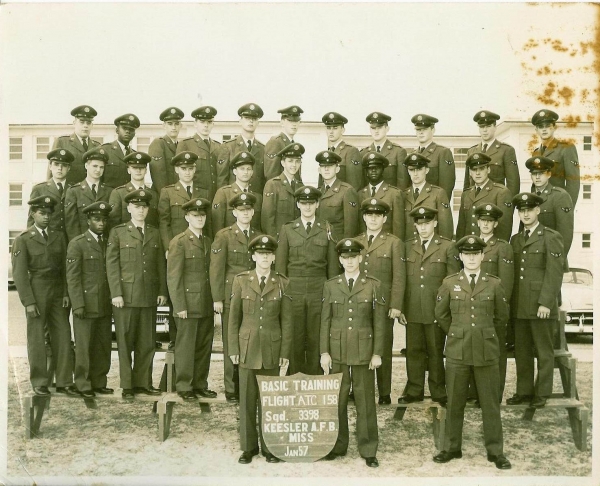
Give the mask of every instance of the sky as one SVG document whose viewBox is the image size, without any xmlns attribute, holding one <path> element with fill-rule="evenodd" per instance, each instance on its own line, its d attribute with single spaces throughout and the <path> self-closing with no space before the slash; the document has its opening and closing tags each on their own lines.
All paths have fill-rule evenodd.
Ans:
<svg viewBox="0 0 600 486">
<path fill-rule="evenodd" d="M 347 134 L 367 132 L 365 116 L 374 109 L 392 116 L 391 133 L 412 133 L 411 117 L 418 112 L 438 117 L 437 134 L 474 134 L 473 114 L 482 109 L 494 111 L 506 119 L 528 119 L 540 107 L 553 108 L 562 115 L 589 119 L 596 111 L 595 77 L 590 70 L 594 54 L 580 45 L 592 40 L 599 8 L 590 5 L 472 4 L 365 4 L 6 4 L 0 7 L 0 59 L 3 120 L 9 123 L 71 123 L 70 109 L 80 104 L 91 104 L 99 113 L 95 123 L 110 123 L 119 115 L 132 111 L 145 123 L 159 123 L 158 114 L 169 105 L 179 106 L 186 114 L 206 103 L 218 108 L 217 120 L 236 120 L 238 106 L 255 101 L 265 110 L 265 120 L 277 120 L 277 109 L 296 103 L 304 109 L 304 120 L 319 121 L 327 111 L 338 111 L 348 118 Z M 538 99 L 550 82 L 556 87 L 544 101 Z M 545 66 L 549 72 L 536 73 Z"/>
</svg>

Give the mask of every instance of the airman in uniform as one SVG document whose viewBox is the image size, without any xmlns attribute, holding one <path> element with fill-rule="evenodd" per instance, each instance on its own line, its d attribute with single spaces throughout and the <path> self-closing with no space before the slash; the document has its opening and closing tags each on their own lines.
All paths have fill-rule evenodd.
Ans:
<svg viewBox="0 0 600 486">
<path fill-rule="evenodd" d="M 384 173 L 389 164 L 388 159 L 380 153 L 376 152 L 364 152 L 362 159 L 362 165 L 365 170 L 368 183 L 365 187 L 360 190 L 358 194 L 360 203 L 373 198 L 384 201 L 389 207 L 384 224 L 383 231 L 391 233 L 398 238 L 403 241 L 405 237 L 404 211 L 404 196 L 402 191 L 384 180 Z M 367 228 L 363 218 L 361 222 L 360 227 L 363 231 Z"/>
<path fill-rule="evenodd" d="M 564 259 L 564 249 L 561 234 L 539 223 L 540 206 L 543 201 L 541 197 L 530 193 L 520 193 L 512 199 L 520 219 L 524 226 L 524 231 L 515 234 L 511 239 L 515 257 L 515 280 L 511 304 L 511 315 L 515 320 L 515 358 L 517 370 L 517 383 L 516 394 L 507 400 L 507 404 L 529 403 L 532 408 L 542 408 L 552 393 L 554 362 L 553 335 L 558 317 L 558 297 L 562 283 Z M 537 359 L 538 376 L 534 387 L 534 348 Z"/>
<path fill-rule="evenodd" d="M 415 125 L 416 137 L 419 143 L 419 147 L 412 152 L 421 154 L 429 160 L 429 170 L 426 179 L 429 183 L 442 188 L 446 193 L 448 200 L 452 200 L 453 191 L 456 177 L 454 159 L 451 151 L 447 148 L 437 144 L 432 140 L 435 132 L 435 124 L 439 121 L 437 118 L 424 114 L 417 114 L 411 118 L 411 122 Z"/>
<path fill-rule="evenodd" d="M 83 397 L 91 398 L 98 394 L 111 394 L 115 391 L 107 386 L 107 375 L 110 370 L 111 362 L 112 332 L 112 308 L 106 268 L 106 232 L 108 228 L 108 216 L 112 207 L 105 201 L 98 201 L 82 209 L 88 220 L 88 231 L 72 239 L 67 248 L 66 269 L 67 286 L 73 313 L 73 327 L 75 339 L 75 385 Z"/>
<path fill-rule="evenodd" d="M 568 141 L 559 140 L 554 137 L 556 129 L 556 121 L 560 118 L 558 114 L 551 110 L 543 109 L 535 113 L 532 118 L 531 123 L 535 126 L 535 130 L 541 141 L 540 146 L 534 150 L 532 157 L 543 156 L 553 160 L 555 164 L 552 169 L 552 176 L 549 181 L 552 185 L 566 190 L 573 202 L 573 207 L 577 203 L 580 187 L 580 171 L 577 151 L 575 145 Z"/>
<path fill-rule="evenodd" d="M 260 231 L 261 227 L 261 217 L 262 195 L 251 190 L 249 183 L 253 175 L 255 160 L 253 155 L 246 151 L 238 152 L 232 159 L 231 162 L 232 171 L 235 177 L 235 181 L 218 189 L 213 200 L 211 213 L 212 215 L 212 229 L 214 233 L 235 223 L 236 219 L 233 215 L 233 207 L 230 202 L 239 194 L 246 193 L 252 193 L 256 199 L 255 210 L 251 225 Z"/>
<path fill-rule="evenodd" d="M 466 159 L 466 165 L 474 181 L 474 185 L 464 190 L 461 196 L 461 202 L 458 222 L 455 235 L 459 239 L 466 235 L 479 233 L 475 211 L 479 206 L 493 203 L 504 212 L 498 223 L 495 233 L 498 237 L 508 241 L 511 235 L 513 218 L 512 195 L 509 189 L 505 186 L 492 181 L 489 177 L 490 169 L 489 164 L 491 160 L 486 154 L 476 153 Z"/>
<path fill-rule="evenodd" d="M 407 357 L 406 362 L 408 380 L 402 395 L 397 401 L 402 404 L 422 401 L 424 397 L 425 372 L 428 371 L 428 382 L 432 400 L 445 406 L 447 399 L 445 383 L 443 354 L 445 341 L 445 333 L 435 322 L 434 309 L 437 292 L 445 277 L 457 272 L 460 268 L 456 246 L 452 241 L 434 232 L 437 222 L 437 209 L 422 206 L 412 210 L 411 215 L 420 236 L 405 242 L 406 268 L 407 274 L 403 314 L 399 321 L 406 326 Z"/>
<path fill-rule="evenodd" d="M 263 143 L 255 139 L 255 132 L 264 113 L 261 107 L 254 103 L 248 103 L 238 109 L 238 114 L 240 118 L 241 133 L 234 138 L 222 144 L 218 153 L 217 170 L 217 189 L 234 181 L 234 177 L 232 172 L 231 161 L 238 152 L 245 151 L 251 152 L 255 159 L 255 164 L 253 176 L 250 181 L 251 191 L 261 194 L 263 193 L 265 181 L 264 167 L 265 147 Z"/>
<path fill-rule="evenodd" d="M 385 230 L 385 221 L 390 211 L 390 206 L 382 199 L 372 198 L 363 200 L 361 205 L 362 217 L 366 225 L 366 231 L 355 239 L 365 247 L 362 253 L 363 260 L 360 266 L 364 274 L 378 279 L 381 284 L 381 294 L 384 299 L 387 317 L 384 330 L 384 350 L 382 356 L 382 364 L 376 371 L 379 396 L 378 403 L 384 405 L 391 404 L 392 360 L 392 353 L 394 337 L 393 331 L 395 319 L 400 318 L 402 314 L 406 281 L 405 249 L 402 240 Z"/>
<path fill-rule="evenodd" d="M 331 153 L 335 153 L 340 159 L 339 164 L 340 168 L 338 176 L 340 180 L 349 184 L 356 192 L 365 186 L 363 170 L 361 162 L 362 158 L 358 149 L 351 145 L 346 143 L 342 138 L 345 131 L 345 124 L 348 123 L 348 119 L 340 114 L 335 112 L 329 112 L 322 117 L 322 122 L 325 124 L 328 141 L 328 149 Z M 322 178 L 319 178 L 319 186 L 321 186 Z"/>
<path fill-rule="evenodd" d="M 268 235 L 263 235 L 254 238 L 248 246 L 257 269 L 243 272 L 236 276 L 233 283 L 229 324 L 228 348 L 231 360 L 239 366 L 240 394 L 239 416 L 240 422 L 240 446 L 243 452 L 237 462 L 248 465 L 259 452 L 259 437 L 263 454 L 267 463 L 276 463 L 280 460 L 269 452 L 262 435 L 262 426 L 258 423 L 258 428 L 261 432 L 257 433 L 257 415 L 262 416 L 259 395 L 257 376 L 279 376 L 281 368 L 285 368 L 288 363 L 291 350 L 293 312 L 291 308 L 292 302 L 287 290 L 289 279 L 272 269 L 277 243 L 274 238 Z"/>
<path fill-rule="evenodd" d="M 261 218 L 261 227 L 264 232 L 278 239 L 282 225 L 298 218 L 300 214 L 294 195 L 295 191 L 304 185 L 298 177 L 305 148 L 300 143 L 291 143 L 276 154 L 283 168 L 283 172 L 269 180 L 265 185 Z"/>
<path fill-rule="evenodd" d="M 402 165 L 407 156 L 407 152 L 404 148 L 388 139 L 389 126 L 390 116 L 380 112 L 372 112 L 366 117 L 366 121 L 369 123 L 370 131 L 373 141 L 370 145 L 362 149 L 360 152 L 363 157 L 368 152 L 375 152 L 380 153 L 388 160 L 389 164 L 385 169 L 383 173 L 383 180 L 388 184 L 403 190 L 407 188 L 410 184 L 410 180 Z"/>
<path fill-rule="evenodd" d="M 375 406 L 375 370 L 381 366 L 385 335 L 386 307 L 379 280 L 360 271 L 364 246 L 355 239 L 343 238 L 336 246 L 340 263 L 344 268 L 344 273 L 327 281 L 324 286 L 320 336 L 321 367 L 326 375 L 330 373 L 342 373 L 342 380 L 338 402 L 339 434 L 333 449 L 323 460 L 333 460 L 337 457 L 346 455 L 349 442 L 349 433 L 347 408 L 351 384 L 354 392 L 357 416 L 356 425 L 357 444 L 360 456 L 365 459 L 367 466 L 377 468 L 379 464 L 376 456 L 378 445 L 378 435 L 377 416 Z"/>
<path fill-rule="evenodd" d="M 158 210 L 158 194 L 153 187 L 149 189 L 145 183 L 145 178 L 147 171 L 148 163 L 152 163 L 150 155 L 142 152 L 134 152 L 124 158 L 124 163 L 128 165 L 127 170 L 131 178 L 130 182 L 122 186 L 116 188 L 111 192 L 109 202 L 112 208 L 109 218 L 110 228 L 130 220 L 131 216 L 127 210 L 127 205 L 124 201 L 125 195 L 135 190 L 145 190 L 153 194 L 149 204 L 149 212 L 146 221 L 154 227 L 158 227 L 159 223 Z"/>
<path fill-rule="evenodd" d="M 59 202 L 51 214 L 49 229 L 55 230 L 63 232 L 66 238 L 66 230 L 64 208 L 64 202 L 66 191 L 68 187 L 67 178 L 74 159 L 73 155 L 69 150 L 60 148 L 50 151 L 47 155 L 51 177 L 45 182 L 40 183 L 33 186 L 30 199 L 34 199 L 41 196 L 51 196 Z M 33 217 L 29 211 L 27 223 L 27 228 L 34 224 Z"/>
<path fill-rule="evenodd" d="M 282 132 L 270 138 L 265 147 L 264 172 L 266 181 L 278 176 L 282 173 L 282 156 L 280 152 L 289 145 L 294 143 L 294 136 L 298 130 L 303 111 L 298 105 L 293 105 L 276 111 L 281 114 L 281 122 Z M 299 169 L 295 176 L 299 182 L 301 179 Z"/>
<path fill-rule="evenodd" d="M 473 119 L 478 125 L 481 138 L 481 142 L 467 150 L 467 157 L 477 153 L 483 153 L 491 159 L 489 164 L 490 168 L 490 172 L 489 177 L 492 181 L 506 186 L 514 197 L 520 190 L 520 178 L 518 165 L 515 151 L 513 147 L 495 139 L 496 125 L 501 116 L 489 111 L 481 111 L 474 115 Z M 469 169 L 466 166 L 465 173 L 463 190 L 474 184 L 474 182 L 469 173 Z"/>
<path fill-rule="evenodd" d="M 332 239 L 336 242 L 342 238 L 355 237 L 358 233 L 359 196 L 353 186 L 337 177 L 342 159 L 336 152 L 322 151 L 317 154 L 315 159 L 319 165 L 319 172 L 324 184 L 319 189 L 322 194 L 317 213 L 318 218 L 326 222 Z"/>
<path fill-rule="evenodd" d="M 164 136 L 155 138 L 150 144 L 148 150 L 148 154 L 151 158 L 149 165 L 153 188 L 159 195 L 163 187 L 176 183 L 178 180 L 170 160 L 175 156 L 178 145 L 178 138 L 182 125 L 181 121 L 184 116 L 183 111 L 176 107 L 169 107 L 160 114 L 159 119 L 163 122 Z"/>
<path fill-rule="evenodd" d="M 292 299 L 294 318 L 293 328 L 294 334 L 289 371 L 290 375 L 301 372 L 311 375 L 320 374 L 319 357 L 319 335 L 323 288 L 325 281 L 338 273 L 339 269 L 334 244 L 328 236 L 325 222 L 315 216 L 319 204 L 320 190 L 310 186 L 305 186 L 296 190 L 294 196 L 301 214 L 299 218 L 283 225 L 279 235 L 279 244 L 276 255 L 275 269 L 289 278 L 288 292 Z"/>
<path fill-rule="evenodd" d="M 452 239 L 454 231 L 452 212 L 448 198 L 445 191 L 440 187 L 427 182 L 426 177 L 429 171 L 428 166 L 430 162 L 427 158 L 417 153 L 408 155 L 403 164 L 407 171 L 412 184 L 404 191 L 404 210 L 405 238 L 410 239 L 415 238 L 419 235 L 414 225 L 414 221 L 410 214 L 414 209 L 421 207 L 430 207 L 438 210 L 438 225 L 435 230 L 445 238 Z"/>
<path fill-rule="evenodd" d="M 256 197 L 251 193 L 240 193 L 231 202 L 236 223 L 217 232 L 212 243 L 209 275 L 214 311 L 221 316 L 224 353 L 224 375 L 225 397 L 228 402 L 236 402 L 240 399 L 237 390 L 238 381 L 236 371 L 230 357 L 228 333 L 229 314 L 233 282 L 236 275 L 242 272 L 251 270 L 255 265 L 247 245 L 260 233 L 251 227 Z"/>
<path fill-rule="evenodd" d="M 185 218 L 189 225 L 188 229 L 174 237 L 170 243 L 167 261 L 167 282 L 178 330 L 174 350 L 176 376 L 175 378 L 176 392 L 185 400 L 194 400 L 199 396 L 207 398 L 215 398 L 217 394 L 208 388 L 208 378 L 214 331 L 213 303 L 211 297 L 209 275 L 211 248 L 211 239 L 202 233 L 206 220 L 206 216 L 210 209 L 210 200 L 199 198 L 191 200 L 184 204 Z"/>
<path fill-rule="evenodd" d="M 80 182 L 86 177 L 86 173 L 82 159 L 84 153 L 101 145 L 90 137 L 94 118 L 98 112 L 92 107 L 88 105 L 82 105 L 72 109 L 74 132 L 70 135 L 57 137 L 54 142 L 53 151 L 59 149 L 64 149 L 70 152 L 73 156 L 70 169 L 66 176 L 66 182 L 65 189 L 72 185 Z M 54 176 L 49 169 L 47 177 L 49 179 Z"/>
<path fill-rule="evenodd" d="M 71 332 L 68 316 L 69 300 L 65 274 L 66 243 L 63 232 L 48 228 L 52 212 L 59 201 L 54 197 L 46 195 L 28 201 L 34 224 L 15 238 L 12 248 L 12 265 L 14 281 L 22 304 L 25 308 L 27 321 L 27 347 L 30 372 L 30 382 L 36 395 L 46 396 L 50 395 L 48 388 L 51 381 L 47 368 L 45 337 L 45 329 L 48 328 L 56 373 L 56 392 L 71 395 L 79 395 L 73 384 L 73 367 L 71 351 Z"/>
<path fill-rule="evenodd" d="M 177 154 L 186 151 L 195 153 L 198 157 L 196 164 L 196 171 L 194 175 L 194 184 L 208 192 L 206 198 L 212 201 L 218 186 L 217 185 L 217 166 L 218 154 L 221 148 L 221 143 L 209 137 L 214 127 L 214 118 L 218 112 L 213 106 L 202 106 L 191 112 L 191 115 L 194 119 L 194 126 L 196 130 L 196 134 L 192 137 L 184 139 L 177 147 Z"/>
<path fill-rule="evenodd" d="M 135 393 L 158 395 L 160 391 L 152 386 L 151 372 L 155 346 L 155 327 L 157 306 L 165 305 L 167 299 L 166 266 L 165 254 L 158 229 L 144 222 L 148 213 L 148 206 L 151 194 L 143 189 L 127 193 L 125 199 L 132 219 L 112 229 L 110 233 L 106 256 L 106 266 L 114 316 L 119 358 L 120 380 L 123 399 L 132 399 Z M 136 360 L 131 360 L 133 352 Z"/>
<path fill-rule="evenodd" d="M 135 136 L 136 129 L 140 127 L 140 119 L 135 115 L 130 113 L 117 117 L 114 121 L 116 128 L 117 138 L 114 142 L 108 143 L 102 145 L 108 156 L 108 161 L 102 181 L 108 186 L 113 187 L 119 187 L 126 184 L 129 180 L 129 175 L 127 171 L 127 166 L 124 162 L 124 157 L 135 151 L 130 147 L 130 143 Z"/>
<path fill-rule="evenodd" d="M 66 230 L 68 241 L 84 233 L 87 229 L 87 216 L 83 211 L 84 208 L 97 201 L 109 201 L 113 188 L 101 182 L 102 177 L 108 160 L 108 155 L 106 151 L 103 147 L 97 147 L 84 154 L 82 159 L 86 170 L 86 178 L 79 183 L 67 189 L 64 201 L 64 213 Z"/>
<path fill-rule="evenodd" d="M 433 457 L 435 463 L 445 463 L 462 457 L 462 434 L 465 408 L 470 376 L 474 375 L 481 405 L 484 439 L 488 462 L 494 462 L 497 468 L 504 470 L 511 468 L 511 462 L 504 456 L 502 425 L 500 410 L 499 368 L 498 363 L 501 344 L 496 329 L 505 325 L 508 317 L 507 301 L 500 279 L 484 272 L 481 266 L 485 244 L 479 237 L 470 235 L 462 238 L 456 244 L 465 269 L 444 279 L 438 293 L 435 308 L 435 316 L 439 325 L 447 335 L 446 354 L 446 378 L 448 397 L 445 438 L 442 451 Z"/>
</svg>

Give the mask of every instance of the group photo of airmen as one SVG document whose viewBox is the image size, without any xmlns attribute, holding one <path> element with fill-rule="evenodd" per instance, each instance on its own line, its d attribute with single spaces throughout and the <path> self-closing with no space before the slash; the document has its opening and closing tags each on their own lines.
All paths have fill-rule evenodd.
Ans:
<svg viewBox="0 0 600 486">
<path fill-rule="evenodd" d="M 377 405 L 390 405 L 393 392 L 401 405 L 424 401 L 427 381 L 430 398 L 447 410 L 445 442 L 432 460 L 439 464 L 460 458 L 465 405 L 470 403 L 481 407 L 486 456 L 499 470 L 512 468 L 504 452 L 500 408 L 506 384 L 507 352 L 514 351 L 517 380 L 506 403 L 542 408 L 552 393 L 554 349 L 563 274 L 573 237 L 574 213 L 580 181 L 576 146 L 555 138 L 557 112 L 543 108 L 530 118 L 541 142 L 526 161 L 518 161 L 513 147 L 494 138 L 499 115 L 485 110 L 474 115 L 482 141 L 468 150 L 458 220 L 454 222 L 451 204 L 457 174 L 451 150 L 434 142 L 436 118 L 422 113 L 411 117 L 418 147 L 410 152 L 387 138 L 391 117 L 379 111 L 366 115 L 373 143 L 361 149 L 344 142 L 346 117 L 334 111 L 322 116 L 325 136 L 323 150 L 311 156 L 295 137 L 304 111 L 295 105 L 278 110 L 283 130 L 264 144 L 254 136 L 264 110 L 254 102 L 238 108 L 240 134 L 223 144 L 210 137 L 218 109 L 204 105 L 192 111 L 194 137 L 178 140 L 185 113 L 175 106 L 159 113 L 165 134 L 153 140 L 146 153 L 133 150 L 130 145 L 141 122 L 134 113 L 115 117 L 116 141 L 102 145 L 90 139 L 97 110 L 85 104 L 72 110 L 74 133 L 57 138 L 48 157 L 48 179 L 32 187 L 27 226 L 12 245 L 13 276 L 27 319 L 27 347 L 31 385 L 36 396 L 49 396 L 54 382 L 56 393 L 88 398 L 115 392 L 106 379 L 111 367 L 112 324 L 116 334 L 121 397 L 127 401 L 140 394 L 161 395 L 152 375 L 156 341 L 156 306 L 168 306 L 177 393 L 185 401 L 218 396 L 211 388 L 224 389 L 226 401 L 239 405 L 240 464 L 249 464 L 261 451 L 269 464 L 281 461 L 268 451 L 260 433 L 257 376 L 302 373 L 312 375 L 343 373 L 339 402 L 339 437 L 324 461 L 347 455 L 349 440 L 348 401 L 355 400 L 357 449 L 368 467 L 378 467 Z M 406 326 L 406 373 L 403 390 L 392 390 L 394 325 Z M 209 383 L 215 322 L 221 321 L 223 346 L 223 383 Z M 318 166 L 318 184 L 303 184 L 304 164 Z M 520 193 L 520 167 L 531 172 L 531 189 Z M 46 344 L 51 345 L 54 370 L 47 369 Z"/>
</svg>

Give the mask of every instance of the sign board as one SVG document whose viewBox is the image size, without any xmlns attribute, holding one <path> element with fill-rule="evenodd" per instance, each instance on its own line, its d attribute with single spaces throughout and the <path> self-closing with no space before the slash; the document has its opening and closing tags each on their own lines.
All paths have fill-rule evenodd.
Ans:
<svg viewBox="0 0 600 486">
<path fill-rule="evenodd" d="M 342 377 L 341 373 L 320 376 L 297 373 L 292 376 L 277 377 L 265 376 L 257 376 L 262 411 L 261 424 L 263 438 L 270 452 L 277 457 L 287 462 L 314 462 L 328 454 L 333 448 L 337 439 L 339 429 L 338 408 L 339 395 Z"/>
</svg>

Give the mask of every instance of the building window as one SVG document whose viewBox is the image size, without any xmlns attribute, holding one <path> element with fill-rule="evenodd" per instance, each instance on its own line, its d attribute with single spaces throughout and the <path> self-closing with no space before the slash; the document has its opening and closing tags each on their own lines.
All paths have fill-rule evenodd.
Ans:
<svg viewBox="0 0 600 486">
<path fill-rule="evenodd" d="M 452 203 L 454 213 L 459 211 L 461 206 L 461 202 L 462 190 L 454 190 L 453 192 Z"/>
<path fill-rule="evenodd" d="M 36 137 L 36 159 L 39 160 L 45 159 L 47 155 L 50 150 L 50 137 Z"/>
<path fill-rule="evenodd" d="M 591 151 L 592 149 L 592 137 L 590 136 L 584 136 L 583 139 L 583 150 L 586 151 Z"/>
<path fill-rule="evenodd" d="M 90 137 L 92 140 L 98 142 L 99 144 L 103 144 L 104 142 L 104 141 L 103 137 Z"/>
<path fill-rule="evenodd" d="M 592 196 L 592 185 L 590 184 L 583 184 L 582 187 L 582 198 L 585 200 L 591 200 Z"/>
<path fill-rule="evenodd" d="M 11 136 L 9 143 L 9 160 L 22 160 L 22 138 L 12 138 Z"/>
<path fill-rule="evenodd" d="M 453 151 L 454 159 L 456 168 L 465 168 L 465 162 L 467 158 L 467 156 L 468 148 L 454 148 Z"/>
<path fill-rule="evenodd" d="M 591 247 L 591 234 L 587 233 L 588 234 L 582 234 L 582 248 L 586 249 L 590 249 Z"/>
<path fill-rule="evenodd" d="M 23 192 L 22 187 L 23 189 L 23 184 L 9 184 L 9 206 L 22 206 Z"/>
<path fill-rule="evenodd" d="M 12 251 L 12 246 L 16 237 L 23 231 L 17 230 L 18 231 L 11 230 L 13 231 L 9 231 L 9 251 Z"/>
<path fill-rule="evenodd" d="M 140 152 L 142 152 L 147 153 L 151 142 L 151 138 L 149 137 L 138 137 L 137 140 L 136 150 Z"/>
</svg>

